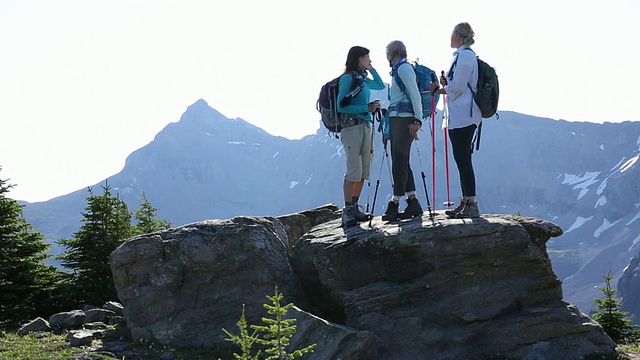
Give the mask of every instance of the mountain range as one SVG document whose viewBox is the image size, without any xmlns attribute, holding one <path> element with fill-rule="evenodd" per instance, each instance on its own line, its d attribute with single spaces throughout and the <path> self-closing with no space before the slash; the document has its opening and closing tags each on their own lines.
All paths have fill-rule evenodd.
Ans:
<svg viewBox="0 0 640 360">
<path fill-rule="evenodd" d="M 592 299 L 602 298 L 603 277 L 610 270 L 615 284 L 632 257 L 639 254 L 640 233 L 640 122 L 604 123 L 573 122 L 536 117 L 509 111 L 499 111 L 499 118 L 484 119 L 479 151 L 474 153 L 479 208 L 482 213 L 517 214 L 550 220 L 565 230 L 563 235 L 548 242 L 547 247 L 555 272 L 563 282 L 564 299 L 588 313 L 596 307 Z M 179 121 L 168 124 L 150 143 L 130 154 L 122 170 L 100 183 L 88 185 L 100 194 L 100 186 L 106 183 L 128 204 L 130 212 L 139 207 L 142 191 L 153 206 L 158 209 L 157 218 L 169 221 L 175 226 L 207 219 L 225 219 L 240 215 L 276 216 L 301 211 L 329 203 L 342 204 L 342 180 L 345 164 L 341 141 L 330 135 L 320 123 L 316 133 L 294 140 L 272 135 L 244 120 L 227 118 L 200 99 L 186 109 Z M 425 123 L 418 142 L 414 143 L 411 159 L 422 205 L 427 210 L 427 191 L 431 208 L 437 211 L 446 209 L 442 202 L 449 200 L 455 203 L 460 194 L 457 171 L 449 148 L 448 172 L 440 117 L 438 113 L 435 134 L 436 193 L 432 191 L 432 167 L 431 124 Z M 80 226 L 88 192 L 85 188 L 44 202 L 24 203 L 24 216 L 53 246 L 51 252 L 57 255 L 65 250 L 55 244 L 56 240 L 70 237 Z M 376 132 L 371 181 L 365 183 L 360 203 L 380 216 L 392 194 L 388 160 L 380 140 Z M 447 190 L 447 171 L 450 185 Z"/>
</svg>

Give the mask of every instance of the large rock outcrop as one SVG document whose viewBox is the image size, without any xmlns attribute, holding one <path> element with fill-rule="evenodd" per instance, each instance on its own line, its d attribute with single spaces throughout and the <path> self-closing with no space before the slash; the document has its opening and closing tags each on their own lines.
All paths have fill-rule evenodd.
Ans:
<svg viewBox="0 0 640 360">
<path fill-rule="evenodd" d="M 232 219 L 204 221 L 130 239 L 111 254 L 111 265 L 120 300 L 125 306 L 125 318 L 135 338 L 145 338 L 176 346 L 200 345 L 215 346 L 225 345 L 223 327 L 234 332 L 244 303 L 249 323 L 257 324 L 265 314 L 262 305 L 277 285 L 287 300 L 296 304 L 288 315 L 297 319 L 298 330 L 292 341 L 291 347 L 319 344 L 309 359 L 481 359 L 499 356 L 528 359 L 548 358 L 579 359 L 590 353 L 614 353 L 615 345 L 596 323 L 562 298 L 561 282 L 553 272 L 545 247 L 547 239 L 563 234 L 555 224 L 540 219 L 503 215 L 488 215 L 472 220 L 452 220 L 439 215 L 433 220 L 427 217 L 390 224 L 375 218 L 372 223 L 344 229 L 340 226 L 339 210 L 331 204 L 320 208 L 280 217 L 237 217 Z"/>
</svg>

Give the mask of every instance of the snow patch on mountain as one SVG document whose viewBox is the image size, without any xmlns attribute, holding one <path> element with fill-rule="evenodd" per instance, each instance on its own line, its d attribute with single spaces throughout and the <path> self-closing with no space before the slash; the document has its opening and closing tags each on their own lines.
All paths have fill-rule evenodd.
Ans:
<svg viewBox="0 0 640 360">
<path fill-rule="evenodd" d="M 305 186 L 312 180 L 313 176 L 313 175 L 312 173 L 308 180 L 304 183 Z"/>
<path fill-rule="evenodd" d="M 598 237 L 605 231 L 618 223 L 621 219 L 618 220 L 613 223 L 611 223 L 605 218 L 603 221 L 602 225 L 595 230 L 594 233 L 594 237 Z"/>
<path fill-rule="evenodd" d="M 631 251 L 640 241 L 640 233 L 633 241 L 631 246 L 629 247 L 629 251 Z"/>
<path fill-rule="evenodd" d="M 565 176 L 562 184 L 575 185 L 572 189 L 581 189 L 581 190 L 578 196 L 578 200 L 587 194 L 589 186 L 594 184 L 599 181 L 595 179 L 601 172 L 585 172 L 585 175 L 580 175 L 564 174 Z"/>
<path fill-rule="evenodd" d="M 640 219 L 640 212 L 636 214 L 626 225 L 629 225 L 635 221 L 639 219 Z"/>
<path fill-rule="evenodd" d="M 244 145 L 247 143 L 243 142 L 233 141 L 229 141 L 228 144 L 235 145 Z"/>
<path fill-rule="evenodd" d="M 578 216 L 576 220 L 571 226 L 565 233 L 568 233 L 576 229 L 577 229 L 593 218 L 593 216 L 591 216 L 587 218 L 585 218 Z"/>
<path fill-rule="evenodd" d="M 599 206 L 604 206 L 607 202 L 607 201 L 606 197 L 602 196 L 600 197 L 599 197 L 595 204 L 594 208 L 597 208 Z M 597 189 L 600 190 L 600 189 L 601 188 Z"/>
<path fill-rule="evenodd" d="M 299 184 L 299 182 L 295 181 L 291 181 L 290 184 L 289 189 L 291 189 L 295 187 L 295 186 Z"/>
<path fill-rule="evenodd" d="M 639 155 L 630 159 L 626 162 L 620 167 L 620 172 L 624 172 L 625 171 L 632 167 L 638 160 L 640 157 L 640 155 Z"/>
<path fill-rule="evenodd" d="M 610 171 L 616 171 L 621 165 L 625 160 L 626 162 L 626 157 L 623 157 L 619 162 L 610 169 Z"/>
<path fill-rule="evenodd" d="M 602 183 L 598 186 L 596 193 L 597 195 L 601 195 L 604 190 L 606 187 L 609 176 L 608 177 L 604 179 Z M 606 198 L 605 201 L 606 203 Z M 597 204 L 596 205 L 597 207 Z"/>
<path fill-rule="evenodd" d="M 602 150 L 604 150 L 604 146 L 602 143 L 600 146 L 601 151 Z"/>
</svg>

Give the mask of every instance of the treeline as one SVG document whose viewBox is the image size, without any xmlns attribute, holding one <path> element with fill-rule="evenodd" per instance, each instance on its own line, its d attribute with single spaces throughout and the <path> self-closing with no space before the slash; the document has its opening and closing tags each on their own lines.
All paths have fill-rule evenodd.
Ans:
<svg viewBox="0 0 640 360">
<path fill-rule="evenodd" d="M 23 216 L 23 206 L 7 196 L 13 186 L 8 180 L 0 179 L 0 329 L 12 329 L 38 316 L 48 315 L 74 308 L 84 304 L 99 305 L 118 299 L 109 262 L 110 253 L 131 236 L 167 229 L 172 225 L 164 220 L 156 219 L 156 209 L 150 204 L 143 191 L 139 208 L 132 215 L 124 201 L 112 193 L 108 183 L 102 186 L 102 194 L 95 194 L 92 188 L 88 188 L 87 204 L 82 213 L 83 217 L 81 226 L 70 238 L 55 241 L 67 250 L 56 257 L 64 267 L 62 271 L 44 261 L 53 256 L 47 253 L 51 246 L 44 241 L 44 236 L 33 229 Z"/>
</svg>

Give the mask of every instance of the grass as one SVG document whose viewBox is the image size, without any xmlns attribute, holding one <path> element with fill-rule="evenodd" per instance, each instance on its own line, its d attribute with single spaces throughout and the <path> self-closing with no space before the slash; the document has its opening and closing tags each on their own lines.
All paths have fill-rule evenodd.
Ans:
<svg viewBox="0 0 640 360">
<path fill-rule="evenodd" d="M 21 336 L 14 333 L 5 333 L 4 337 L 0 338 L 0 359 L 23 360 L 66 360 L 79 358 L 88 351 L 84 349 L 71 347 L 67 341 L 65 335 L 55 335 L 51 333 L 43 333 Z M 109 357 L 103 355 L 95 354 L 91 359 L 114 359 Z"/>
<path fill-rule="evenodd" d="M 620 345 L 619 347 L 624 350 L 627 351 L 629 351 L 640 352 L 640 343 L 636 343 L 634 344 L 630 344 Z"/>
<path fill-rule="evenodd" d="M 116 359 L 111 356 L 94 352 L 86 348 L 75 348 L 70 346 L 65 335 L 56 335 L 52 333 L 43 333 L 21 336 L 11 332 L 4 332 L 5 336 L 0 338 L 0 360 L 111 360 Z M 170 352 L 175 360 L 200 360 L 233 359 L 232 353 L 238 349 L 183 348 L 175 349 L 156 344 L 135 342 L 128 351 L 139 354 L 144 360 L 160 360 L 163 353 Z M 628 355 L 633 355 L 637 357 L 630 357 L 623 355 L 600 356 L 594 355 L 586 359 L 593 360 L 598 359 L 617 360 L 640 359 L 640 343 L 620 345 L 617 347 Z"/>
<path fill-rule="evenodd" d="M 5 336 L 0 338 L 0 360 L 112 360 L 116 358 L 108 354 L 104 354 L 89 348 L 78 348 L 70 346 L 66 339 L 66 335 L 56 335 L 50 332 L 33 334 L 22 336 L 15 333 L 4 331 Z M 150 343 L 135 342 L 127 349 L 127 353 L 137 354 L 144 360 L 161 360 L 164 353 L 172 353 L 172 360 L 198 360 L 233 359 L 233 353 L 235 349 L 195 348 L 172 348 L 161 345 Z M 100 342 L 94 340 L 93 349 L 100 347 Z"/>
</svg>

